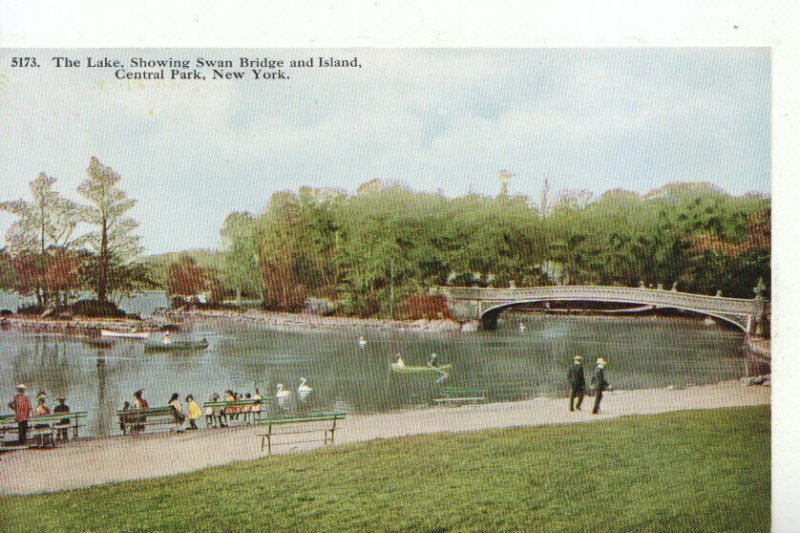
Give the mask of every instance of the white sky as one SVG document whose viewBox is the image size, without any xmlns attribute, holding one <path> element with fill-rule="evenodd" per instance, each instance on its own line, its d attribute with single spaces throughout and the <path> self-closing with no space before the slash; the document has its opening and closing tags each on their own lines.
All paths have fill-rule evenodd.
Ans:
<svg viewBox="0 0 800 533">
<path fill-rule="evenodd" d="M 43 171 L 58 179 L 56 190 L 73 199 L 92 155 L 122 174 L 122 187 L 139 202 L 134 211 L 147 253 L 217 247 L 224 216 L 235 210 L 261 211 L 273 192 L 305 185 L 342 188 L 352 193 L 360 183 L 376 178 L 399 180 L 416 190 L 442 190 L 451 197 L 471 191 L 496 195 L 499 171 L 506 168 L 515 173 L 508 190 L 538 199 L 545 177 L 554 192 L 562 188 L 590 189 L 597 195 L 616 186 L 642 192 L 675 181 L 709 181 L 736 195 L 753 190 L 770 194 L 770 56 L 768 48 L 474 49 L 362 49 L 332 50 L 284 49 L 260 50 L 178 49 L 42 50 L 7 49 L 0 52 L 0 73 L 5 76 L 0 101 L 0 171 L 3 199 L 29 198 L 27 183 Z M 61 54 L 79 59 L 109 57 L 129 66 L 131 58 L 174 59 L 261 57 L 293 59 L 320 57 L 360 58 L 362 69 L 288 69 L 290 80 L 128 82 L 116 80 L 111 69 L 56 69 L 51 58 Z M 12 57 L 35 55 L 42 65 L 37 69 L 9 68 Z M 0 230 L 3 236 L 14 217 L 1 215 Z"/>
</svg>

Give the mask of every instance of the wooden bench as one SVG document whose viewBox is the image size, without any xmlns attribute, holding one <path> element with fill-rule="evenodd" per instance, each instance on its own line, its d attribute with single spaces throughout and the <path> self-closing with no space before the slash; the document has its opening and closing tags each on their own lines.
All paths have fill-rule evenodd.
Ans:
<svg viewBox="0 0 800 533">
<path fill-rule="evenodd" d="M 3 446 L 4 451 L 9 451 L 13 449 L 24 449 L 34 447 L 55 447 L 55 438 L 58 428 L 53 426 L 60 422 L 61 417 L 56 418 L 46 415 L 33 417 L 28 420 L 28 428 L 26 434 L 26 443 L 22 445 L 10 446 Z M 6 434 L 17 434 L 17 444 L 19 439 L 18 434 L 18 424 L 12 415 L 10 424 L 3 422 L 0 426 L 0 432 L 4 442 Z"/>
<path fill-rule="evenodd" d="M 266 444 L 268 451 L 268 455 L 271 455 L 272 446 L 286 444 L 298 444 L 308 442 L 318 442 L 322 439 L 323 445 L 333 444 L 335 432 L 338 428 L 337 424 L 345 419 L 345 413 L 324 413 L 302 417 L 281 418 L 260 420 L 258 424 L 265 429 L 259 432 L 261 439 L 261 451 Z M 293 435 L 312 434 L 322 432 L 323 439 L 313 438 L 298 440 Z M 287 442 L 273 442 L 274 439 L 279 439 L 287 436 Z"/>
<path fill-rule="evenodd" d="M 257 423 L 261 418 L 261 410 L 264 404 L 264 400 L 244 399 L 239 400 L 231 401 L 205 402 L 203 405 L 203 414 L 205 415 L 206 409 L 210 408 L 216 412 L 218 409 L 222 409 L 226 418 L 227 424 L 240 419 L 231 417 L 237 415 L 243 415 L 240 422 L 247 423 Z"/>
<path fill-rule="evenodd" d="M 69 431 L 71 428 L 73 432 L 73 438 L 78 438 L 79 428 L 84 426 L 79 422 L 87 417 L 87 412 L 81 411 L 76 412 L 62 413 L 29 417 L 27 435 L 29 440 L 36 440 L 37 437 L 41 439 L 41 445 L 53 445 L 54 447 L 60 433 L 64 430 Z M 17 434 L 18 440 L 18 425 L 14 415 L 0 416 L 0 441 L 4 440 L 7 433 Z"/>
<path fill-rule="evenodd" d="M 471 402 L 484 402 L 489 390 L 488 388 L 459 388 L 451 387 L 449 388 L 444 388 L 442 392 L 443 396 L 439 398 L 435 398 L 434 402 L 446 404 L 450 403 Z"/>
<path fill-rule="evenodd" d="M 147 426 L 169 426 L 171 429 L 177 427 L 174 410 L 171 406 L 166 406 L 144 409 L 136 409 L 120 410 L 116 411 L 123 434 L 144 432 Z"/>
</svg>

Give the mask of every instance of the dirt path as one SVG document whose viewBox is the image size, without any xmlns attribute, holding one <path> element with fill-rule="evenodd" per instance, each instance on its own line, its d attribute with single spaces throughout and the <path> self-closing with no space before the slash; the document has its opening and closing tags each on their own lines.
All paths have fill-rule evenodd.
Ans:
<svg viewBox="0 0 800 533">
<path fill-rule="evenodd" d="M 215 429 L 177 434 L 156 434 L 131 437 L 112 437 L 68 443 L 53 450 L 28 450 L 5 454 L 0 463 L 0 494 L 25 494 L 65 490 L 112 482 L 165 476 L 264 456 L 254 427 Z M 603 399 L 603 411 L 598 417 L 590 414 L 593 399 L 587 397 L 583 411 L 570 413 L 567 408 L 567 400 L 543 398 L 525 401 L 456 407 L 437 407 L 382 414 L 349 416 L 336 436 L 339 444 L 430 433 L 474 431 L 493 428 L 585 423 L 628 415 L 645 415 L 672 411 L 769 404 L 771 388 L 743 385 L 736 381 L 681 390 L 656 389 L 609 392 Z M 277 449 L 278 454 L 316 446 L 306 443 L 300 447 L 283 446 Z"/>
</svg>

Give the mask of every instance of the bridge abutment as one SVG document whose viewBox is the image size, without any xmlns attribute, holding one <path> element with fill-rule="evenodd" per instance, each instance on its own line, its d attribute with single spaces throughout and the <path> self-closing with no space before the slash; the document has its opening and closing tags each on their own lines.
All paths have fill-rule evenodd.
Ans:
<svg viewBox="0 0 800 533">
<path fill-rule="evenodd" d="M 481 319 L 480 301 L 474 300 L 457 300 L 448 298 L 446 300 L 448 309 L 452 317 L 462 322 L 467 322 Z"/>
</svg>

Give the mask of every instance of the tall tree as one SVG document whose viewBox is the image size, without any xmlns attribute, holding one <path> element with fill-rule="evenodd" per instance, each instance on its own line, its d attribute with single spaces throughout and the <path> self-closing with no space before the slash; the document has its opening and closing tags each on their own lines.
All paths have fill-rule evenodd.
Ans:
<svg viewBox="0 0 800 533">
<path fill-rule="evenodd" d="M 259 272 L 258 257 L 254 240 L 254 233 L 256 224 L 255 217 L 249 212 L 233 212 L 226 217 L 220 233 L 224 247 L 222 281 L 229 287 L 251 297 L 256 296 L 263 296 L 263 280 Z"/>
<path fill-rule="evenodd" d="M 12 254 L 20 258 L 24 256 L 26 282 L 22 291 L 26 294 L 35 293 L 39 307 L 47 306 L 52 298 L 63 291 L 67 291 L 77 288 L 64 281 L 68 277 L 55 284 L 48 283 L 48 278 L 52 281 L 54 271 L 66 273 L 72 269 L 66 266 L 73 263 L 66 260 L 66 252 L 72 243 L 71 238 L 79 219 L 79 209 L 75 203 L 63 197 L 52 188 L 57 179 L 48 176 L 43 172 L 28 184 L 34 202 L 22 200 L 0 202 L 0 209 L 20 217 L 12 225 L 7 234 Z M 55 264 L 60 261 L 66 261 L 63 265 Z"/>
<path fill-rule="evenodd" d="M 84 240 L 97 255 L 97 268 L 96 285 L 97 299 L 102 302 L 107 301 L 109 288 L 109 271 L 117 266 L 122 267 L 128 264 L 141 253 L 140 237 L 132 233 L 138 225 L 137 221 L 124 215 L 136 204 L 135 200 L 128 198 L 126 192 L 117 187 L 122 177 L 110 167 L 103 165 L 96 157 L 92 157 L 87 171 L 88 177 L 78 188 L 78 192 L 91 203 L 91 207 L 82 210 L 83 220 L 87 223 L 98 227 L 97 231 L 91 232 L 84 236 Z"/>
<path fill-rule="evenodd" d="M 273 194 L 268 208 L 259 218 L 254 233 L 255 248 L 263 281 L 263 299 L 267 308 L 284 311 L 296 311 L 301 309 L 308 294 L 308 288 L 304 283 L 304 267 L 307 263 L 308 235 L 306 224 L 298 199 L 293 193 L 286 191 Z"/>
</svg>

